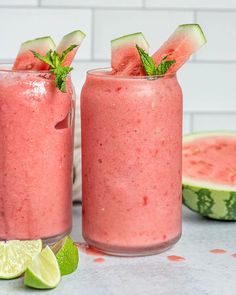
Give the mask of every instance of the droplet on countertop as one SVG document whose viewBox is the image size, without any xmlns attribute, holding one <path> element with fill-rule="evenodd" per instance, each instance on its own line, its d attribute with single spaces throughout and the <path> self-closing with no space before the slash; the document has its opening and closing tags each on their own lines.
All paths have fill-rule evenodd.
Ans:
<svg viewBox="0 0 236 295">
<path fill-rule="evenodd" d="M 100 251 L 89 246 L 88 244 L 84 243 L 76 243 L 76 244 L 80 251 L 88 255 L 98 256 L 102 256 L 105 254 L 101 252 Z"/>
<path fill-rule="evenodd" d="M 97 257 L 99 258 L 95 258 L 94 261 L 94 262 L 99 263 L 104 263 L 105 261 L 105 259 L 101 257 Z"/>
<path fill-rule="evenodd" d="M 209 251 L 210 253 L 217 254 L 222 254 L 226 253 L 226 250 L 222 249 L 213 249 Z"/>
<path fill-rule="evenodd" d="M 167 259 L 174 262 L 178 262 L 186 260 L 184 257 L 175 255 L 169 255 L 171 256 L 167 256 Z"/>
</svg>

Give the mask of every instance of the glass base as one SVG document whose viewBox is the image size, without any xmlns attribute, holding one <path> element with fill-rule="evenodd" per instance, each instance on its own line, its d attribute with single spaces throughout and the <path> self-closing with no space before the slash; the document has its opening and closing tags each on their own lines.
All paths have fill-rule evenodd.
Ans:
<svg viewBox="0 0 236 295">
<path fill-rule="evenodd" d="M 41 238 L 43 243 L 43 245 L 51 245 L 55 243 L 66 236 L 67 234 L 68 236 L 71 232 L 71 229 L 73 228 L 70 228 L 64 232 L 54 236 L 43 238 Z M 7 239 L 3 238 L 0 237 L 0 241 L 7 241 Z M 28 240 L 26 239 L 20 239 L 21 240 Z M 40 237 L 38 238 L 34 238 L 36 239 L 40 239 Z M 18 239 L 16 239 L 16 240 L 20 240 Z M 11 240 L 13 240 L 12 238 Z"/>
<path fill-rule="evenodd" d="M 42 239 L 43 243 L 43 245 L 51 245 L 64 238 L 65 236 L 70 234 L 71 232 L 71 228 L 69 229 L 63 233 L 59 234 L 58 235 L 46 238 L 44 238 Z"/>
<path fill-rule="evenodd" d="M 117 256 L 130 257 L 145 256 L 158 254 L 163 252 L 169 249 L 175 244 L 177 243 L 181 236 L 181 232 L 178 236 L 173 239 L 167 241 L 162 243 L 159 243 L 150 247 L 128 247 L 123 247 L 111 246 L 100 243 L 93 241 L 86 237 L 84 237 L 84 239 L 89 245 L 97 250 L 109 255 Z"/>
</svg>

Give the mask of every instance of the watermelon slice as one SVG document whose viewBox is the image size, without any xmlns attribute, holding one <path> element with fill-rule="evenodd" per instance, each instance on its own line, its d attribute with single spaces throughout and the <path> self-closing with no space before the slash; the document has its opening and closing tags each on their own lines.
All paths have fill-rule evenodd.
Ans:
<svg viewBox="0 0 236 295">
<path fill-rule="evenodd" d="M 138 75 L 136 76 L 145 75 L 143 67 L 141 63 L 140 57 L 136 47 L 136 44 L 147 52 L 149 49 L 149 45 L 144 36 L 141 32 L 123 36 L 119 38 L 112 40 L 111 43 L 112 52 L 111 63 L 113 74 L 121 76 Z"/>
<path fill-rule="evenodd" d="M 209 218 L 224 220 L 236 220 L 236 133 L 214 132 L 212 133 L 201 133 L 185 136 L 183 140 L 183 203 L 192 210 L 201 214 Z"/>
<path fill-rule="evenodd" d="M 152 57 L 154 61 L 156 66 L 159 65 L 164 56 L 168 56 L 167 60 L 176 60 L 175 64 L 172 65 L 168 71 L 168 73 L 175 73 L 190 57 L 190 56 L 206 43 L 205 37 L 201 28 L 198 24 L 184 24 L 180 25 L 164 44 L 154 53 Z"/>
<path fill-rule="evenodd" d="M 13 70 L 48 70 L 49 66 L 45 63 L 34 57 L 33 53 L 29 50 L 33 50 L 36 51 L 42 55 L 45 55 L 50 49 L 54 50 L 55 48 L 55 44 L 51 37 L 49 36 L 45 36 L 47 37 L 43 37 L 32 40 L 27 41 L 21 44 L 21 46 L 13 66 Z"/>
<path fill-rule="evenodd" d="M 78 46 L 68 53 L 64 62 L 63 61 L 63 66 L 70 66 L 75 56 L 78 49 L 86 35 L 81 31 L 80 30 L 76 30 L 64 36 L 59 44 L 57 48 L 57 52 L 60 54 L 70 46 L 73 45 L 78 45 Z"/>
</svg>

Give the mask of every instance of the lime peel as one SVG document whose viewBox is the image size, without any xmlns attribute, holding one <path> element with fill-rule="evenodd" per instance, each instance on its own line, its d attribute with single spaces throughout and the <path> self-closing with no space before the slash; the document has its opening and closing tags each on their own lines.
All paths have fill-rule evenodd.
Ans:
<svg viewBox="0 0 236 295">
<path fill-rule="evenodd" d="M 28 267 L 25 273 L 24 282 L 25 285 L 32 288 L 39 289 L 51 289 L 56 287 L 59 283 L 61 278 L 59 266 L 56 258 L 53 252 L 48 245 L 38 254 L 38 256 L 33 259 L 31 263 Z"/>
<path fill-rule="evenodd" d="M 0 279 L 11 279 L 19 277 L 20 275 L 24 273 L 28 265 L 31 263 L 32 259 L 40 253 L 42 249 L 42 240 L 27 240 L 23 241 L 15 240 L 5 242 L 0 240 Z"/>
<path fill-rule="evenodd" d="M 62 276 L 70 274 L 76 270 L 78 266 L 79 260 L 78 248 L 77 247 L 74 242 L 70 236 L 66 236 L 51 247 L 53 251 L 56 256 L 59 266 L 60 270 Z"/>
</svg>

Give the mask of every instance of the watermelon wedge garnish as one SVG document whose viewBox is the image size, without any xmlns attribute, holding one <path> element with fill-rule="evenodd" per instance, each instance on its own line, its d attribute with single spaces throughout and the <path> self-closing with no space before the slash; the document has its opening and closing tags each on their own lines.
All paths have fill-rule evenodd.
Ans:
<svg viewBox="0 0 236 295">
<path fill-rule="evenodd" d="M 183 196 L 183 203 L 192 210 L 200 214 L 209 218 L 223 220 L 236 220 L 236 132 L 213 132 L 209 133 L 205 132 L 203 133 L 197 133 L 188 135 L 183 138 L 183 166 L 182 170 Z"/>
<path fill-rule="evenodd" d="M 13 66 L 13 70 L 28 70 L 37 71 L 48 70 L 54 75 L 55 79 L 55 83 L 56 87 L 60 89 L 61 92 L 66 92 L 66 87 L 68 74 L 74 69 L 70 66 L 81 43 L 85 37 L 85 35 L 82 31 L 78 30 L 70 33 L 64 36 L 61 41 L 56 50 L 55 49 L 55 45 L 53 41 L 49 36 L 36 39 L 24 42 L 21 46 Z"/>
<path fill-rule="evenodd" d="M 179 26 L 169 38 L 152 56 L 152 58 L 156 66 L 159 65 L 163 57 L 167 56 L 167 60 L 175 60 L 175 62 L 168 71 L 168 73 L 175 73 L 190 57 L 190 56 L 206 43 L 206 39 L 203 32 L 201 28 L 198 24 L 184 24 Z"/>
<path fill-rule="evenodd" d="M 145 75 L 144 69 L 143 69 L 139 55 L 136 48 L 136 44 L 148 53 L 149 45 L 144 36 L 141 32 L 132 34 L 123 36 L 118 38 L 111 41 L 112 56 L 111 57 L 111 63 L 113 74 L 121 76 Z"/>
<path fill-rule="evenodd" d="M 138 33 L 127 35 L 111 41 L 112 53 L 112 59 L 111 64 L 113 74 L 123 76 L 138 76 L 142 75 L 155 76 L 163 76 L 167 73 L 174 73 L 188 60 L 190 56 L 206 43 L 206 40 L 201 28 L 198 24 L 184 24 L 179 26 L 164 44 L 151 56 L 148 55 L 149 46 L 142 33 Z"/>
<path fill-rule="evenodd" d="M 41 55 L 45 55 L 50 49 L 55 51 L 55 47 L 56 47 L 54 42 L 50 36 L 45 36 L 47 37 L 43 37 L 32 40 L 27 41 L 23 43 L 22 43 L 13 66 L 13 70 L 47 70 L 49 69 L 49 65 L 37 59 L 36 59 L 31 51 L 36 51 L 40 53 Z"/>
<path fill-rule="evenodd" d="M 77 47 L 72 50 L 72 51 L 68 53 L 63 63 L 63 66 L 70 66 L 77 52 L 77 51 L 86 35 L 81 31 L 80 30 L 76 30 L 64 36 L 59 44 L 57 48 L 57 52 L 60 54 L 65 50 L 72 45 L 77 45 Z"/>
</svg>

